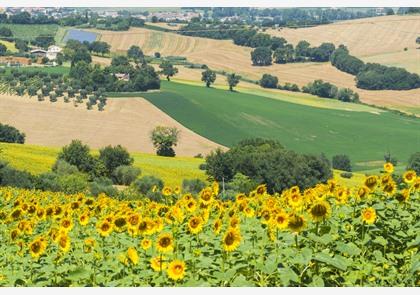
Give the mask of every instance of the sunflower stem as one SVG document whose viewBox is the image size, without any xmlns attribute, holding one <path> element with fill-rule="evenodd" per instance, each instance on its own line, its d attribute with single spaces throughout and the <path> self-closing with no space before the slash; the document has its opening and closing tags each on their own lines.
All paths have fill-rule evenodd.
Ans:
<svg viewBox="0 0 420 295">
<path fill-rule="evenodd" d="M 298 235 L 296 232 L 295 236 L 295 240 L 296 248 L 300 249 L 299 248 L 298 239 Z"/>
</svg>

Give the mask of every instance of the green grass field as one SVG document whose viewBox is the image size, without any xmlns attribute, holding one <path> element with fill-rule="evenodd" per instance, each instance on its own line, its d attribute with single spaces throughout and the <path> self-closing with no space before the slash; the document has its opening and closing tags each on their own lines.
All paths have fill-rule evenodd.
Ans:
<svg viewBox="0 0 420 295">
<path fill-rule="evenodd" d="M 141 176 L 148 175 L 153 175 L 160 178 L 168 185 L 173 186 L 182 184 L 182 180 L 196 178 L 206 180 L 205 172 L 197 168 L 204 160 L 195 158 L 181 157 L 170 158 L 160 157 L 154 155 L 139 153 L 130 153 L 134 159 L 134 166 L 139 167 L 142 172 Z M 51 170 L 51 168 L 55 161 L 57 156 L 61 149 L 58 148 L 29 145 L 12 144 L 0 143 L 0 159 L 8 161 L 11 165 L 17 169 L 24 170 L 34 174 L 40 174 Z M 93 154 L 99 154 L 94 149 Z"/>
<path fill-rule="evenodd" d="M 354 170 L 374 169 L 382 165 L 384 153 L 389 152 L 403 163 L 407 161 L 409 156 L 420 149 L 420 120 L 401 116 L 388 112 L 373 114 L 374 113 L 315 108 L 260 96 L 189 85 L 163 81 L 161 91 L 141 94 L 148 100 L 180 123 L 201 135 L 223 145 L 231 146 L 243 138 L 256 137 L 274 138 L 280 140 L 287 148 L 300 152 L 317 154 L 324 153 L 329 157 L 343 153 L 349 155 L 354 165 Z"/>
<path fill-rule="evenodd" d="M 9 28 L 13 33 L 13 37 L 19 39 L 28 40 L 32 40 L 36 37 L 42 34 L 47 35 L 55 36 L 59 28 L 59 25 L 53 24 L 36 25 L 16 24 L 3 24 L 0 26 Z"/>
<path fill-rule="evenodd" d="M 34 70 L 45 72 L 50 74 L 55 73 L 59 74 L 68 75 L 70 71 L 70 67 L 64 66 L 54 66 L 56 67 L 48 66 L 24 66 L 26 67 L 21 67 L 17 70 L 20 71 L 24 71 L 22 72 L 29 71 L 36 71 Z M 6 68 L 6 73 L 7 73 L 11 71 L 11 68 Z"/>
</svg>

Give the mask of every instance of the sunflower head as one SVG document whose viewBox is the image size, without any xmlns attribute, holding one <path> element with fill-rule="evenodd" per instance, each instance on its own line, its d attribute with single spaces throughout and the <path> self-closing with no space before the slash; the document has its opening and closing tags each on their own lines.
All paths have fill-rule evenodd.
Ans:
<svg viewBox="0 0 420 295">
<path fill-rule="evenodd" d="M 71 246 L 71 242 L 69 236 L 66 234 L 61 234 L 58 238 L 58 244 L 60 249 L 64 252 L 68 252 L 70 250 Z"/>
<path fill-rule="evenodd" d="M 284 212 L 280 212 L 276 214 L 273 220 L 273 225 L 275 225 L 278 229 L 282 230 L 288 227 L 288 220 L 289 216 L 285 213 Z"/>
<path fill-rule="evenodd" d="M 222 226 L 222 221 L 219 217 L 218 220 L 217 218 L 213 225 L 213 230 L 216 235 L 218 235 L 220 233 Z"/>
<path fill-rule="evenodd" d="M 162 194 L 167 197 L 171 195 L 172 195 L 172 189 L 170 187 L 166 186 L 162 189 Z"/>
<path fill-rule="evenodd" d="M 41 237 L 39 237 L 33 241 L 29 244 L 29 251 L 33 259 L 39 259 L 40 256 L 45 252 L 47 245 L 47 243 L 45 239 Z"/>
<path fill-rule="evenodd" d="M 167 273 L 170 279 L 175 280 L 173 281 L 181 280 L 184 278 L 186 269 L 185 262 L 184 262 L 180 260 L 175 260 L 171 262 L 170 262 L 167 269 Z"/>
<path fill-rule="evenodd" d="M 410 195 L 410 190 L 408 189 L 403 189 L 402 191 L 397 193 L 395 197 L 396 197 L 397 200 L 401 203 L 408 202 Z"/>
<path fill-rule="evenodd" d="M 165 257 L 163 256 L 157 256 L 155 257 L 154 257 L 150 260 L 150 264 L 152 269 L 157 272 L 162 271 L 167 269 L 167 264 L 165 261 Z"/>
<path fill-rule="evenodd" d="M 331 212 L 331 208 L 330 204 L 326 201 L 317 201 L 311 206 L 310 210 L 310 214 L 313 220 L 316 222 L 322 221 L 326 219 L 330 216 Z"/>
<path fill-rule="evenodd" d="M 201 217 L 197 216 L 192 216 L 188 222 L 188 228 L 189 232 L 193 234 L 197 234 L 201 232 L 203 228 L 203 220 Z"/>
<path fill-rule="evenodd" d="M 412 170 L 408 170 L 410 171 L 406 171 L 403 175 L 403 179 L 405 183 L 410 184 L 414 182 L 416 178 L 416 172 Z"/>
<path fill-rule="evenodd" d="M 374 190 L 377 184 L 378 180 L 376 176 L 369 176 L 365 179 L 365 183 L 364 183 L 366 187 L 368 187 L 371 191 Z"/>
<path fill-rule="evenodd" d="M 385 163 L 383 167 L 385 172 L 388 173 L 392 173 L 394 171 L 394 167 L 392 163 L 388 162 L 386 163 Z"/>
<path fill-rule="evenodd" d="M 204 188 L 200 193 L 199 197 L 201 202 L 205 205 L 206 205 L 212 202 L 213 193 L 211 188 Z"/>
<path fill-rule="evenodd" d="M 303 216 L 294 214 L 292 214 L 289 218 L 288 223 L 288 227 L 292 232 L 297 233 L 302 232 L 306 225 L 306 222 Z"/>
<path fill-rule="evenodd" d="M 129 260 L 129 262 L 133 264 L 133 265 L 137 265 L 139 261 L 139 257 L 137 251 L 134 247 L 129 247 L 127 251 L 127 256 Z"/>
<path fill-rule="evenodd" d="M 99 232 L 101 236 L 106 237 L 110 235 L 113 230 L 113 225 L 107 220 L 103 220 L 97 227 L 97 231 Z"/>
<path fill-rule="evenodd" d="M 234 228 L 229 228 L 225 234 L 222 241 L 224 250 L 228 252 L 231 252 L 237 249 L 237 248 L 240 244 L 242 237 L 241 239 L 241 235 L 238 229 Z"/>
<path fill-rule="evenodd" d="M 376 217 L 376 212 L 374 208 L 370 207 L 368 208 L 363 209 L 361 213 L 362 221 L 368 224 L 372 224 L 375 222 L 377 215 Z"/>
<path fill-rule="evenodd" d="M 145 250 L 149 249 L 152 245 L 152 241 L 149 239 L 146 238 L 141 241 L 141 246 L 143 250 Z"/>
<path fill-rule="evenodd" d="M 173 249 L 174 244 L 173 237 L 171 234 L 167 233 L 164 233 L 160 235 L 159 236 L 156 243 L 156 247 L 159 252 L 164 253 L 172 251 Z"/>
</svg>

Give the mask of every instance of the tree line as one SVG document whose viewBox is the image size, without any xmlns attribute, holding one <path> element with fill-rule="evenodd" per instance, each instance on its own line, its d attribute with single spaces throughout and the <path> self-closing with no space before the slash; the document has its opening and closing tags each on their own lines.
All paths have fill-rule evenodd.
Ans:
<svg viewBox="0 0 420 295">
<path fill-rule="evenodd" d="M 344 102 L 352 102 L 356 103 L 359 102 L 359 95 L 355 92 L 348 88 L 340 88 L 328 82 L 324 82 L 323 80 L 316 80 L 309 83 L 301 89 L 296 84 L 286 83 L 283 87 L 279 83 L 278 77 L 268 74 L 263 74 L 262 78 L 258 82 L 259 85 L 264 88 L 272 88 L 298 92 L 308 93 L 314 95 L 325 98 L 330 98 L 337 99 Z"/>
<path fill-rule="evenodd" d="M 402 68 L 385 66 L 375 63 L 368 63 L 366 64 L 361 60 L 354 56 L 350 55 L 349 50 L 344 45 L 340 45 L 333 53 L 331 56 L 331 64 L 342 71 L 356 76 L 356 86 L 359 88 L 371 90 L 406 90 L 418 88 L 420 87 L 420 76 L 417 74 L 408 72 L 408 71 Z"/>
</svg>

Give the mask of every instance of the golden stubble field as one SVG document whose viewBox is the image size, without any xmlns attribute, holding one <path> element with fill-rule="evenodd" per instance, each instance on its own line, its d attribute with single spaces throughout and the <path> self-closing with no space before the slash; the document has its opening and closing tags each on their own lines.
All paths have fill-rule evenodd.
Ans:
<svg viewBox="0 0 420 295">
<path fill-rule="evenodd" d="M 277 64 L 267 67 L 258 67 L 252 66 L 250 58 L 251 48 L 234 45 L 232 41 L 226 40 L 216 40 L 178 35 L 174 33 L 167 33 L 138 28 L 133 28 L 126 32 L 109 32 L 97 31 L 101 35 L 101 40 L 111 44 L 113 52 L 123 53 L 132 45 L 139 45 L 145 53 L 149 55 L 159 52 L 165 56 L 186 56 L 190 62 L 205 64 L 214 69 L 236 72 L 243 76 L 254 79 L 259 79 L 265 72 L 278 76 L 281 83 L 290 82 L 302 86 L 316 79 L 321 79 L 333 83 L 339 87 L 348 87 L 358 92 L 363 102 L 420 113 L 420 89 L 405 91 L 369 91 L 356 88 L 353 76 L 338 70 L 328 63 L 301 63 L 281 65 Z M 354 32 L 338 34 L 328 33 L 338 39 L 337 44 L 344 43 L 348 45 L 352 53 L 359 56 L 362 47 L 366 47 L 365 57 L 372 61 L 377 54 L 380 62 L 386 64 L 387 58 L 395 65 L 398 61 L 394 60 L 402 53 L 404 47 L 408 47 L 406 53 L 414 55 L 420 50 L 415 49 L 415 38 L 420 30 L 420 16 L 413 16 L 382 17 L 344 22 L 340 25 L 331 25 L 337 30 L 343 30 L 347 27 L 353 28 Z M 320 26 L 315 28 L 295 29 L 272 32 L 283 36 L 292 43 L 305 39 L 309 41 L 314 45 L 326 41 L 335 41 L 308 30 L 327 30 L 329 26 Z M 364 36 L 364 29 L 356 29 L 362 26 L 368 26 L 370 22 L 379 22 L 369 32 L 368 40 L 363 39 L 359 36 Z M 412 67 L 416 65 L 415 56 L 401 58 L 401 63 L 405 63 Z M 392 28 L 412 32 L 401 37 L 396 36 Z M 388 35 L 382 33 L 387 28 L 391 28 Z M 398 52 L 392 55 L 392 50 L 396 50 Z M 353 50 L 352 45 L 358 47 Z M 349 44 L 348 39 L 353 41 Z M 412 45 L 407 45 L 410 41 Z"/>
<path fill-rule="evenodd" d="M 154 127 L 160 125 L 177 127 L 181 131 L 179 145 L 174 149 L 179 156 L 194 156 L 199 153 L 206 154 L 220 145 L 211 141 L 191 131 L 142 98 L 127 98 L 109 99 L 104 111 L 100 112 L 96 110 L 87 110 L 84 104 L 74 108 L 73 103 L 65 103 L 61 101 L 53 103 L 48 101 L 40 102 L 35 98 L 12 96 L 0 94 L 0 122 L 14 126 L 26 134 L 26 143 L 39 145 L 60 147 L 68 144 L 74 139 L 79 139 L 93 148 L 99 148 L 110 144 L 115 145 L 120 144 L 131 151 L 141 151 L 145 153 L 154 153 L 155 151 L 149 138 L 149 134 Z"/>
</svg>

